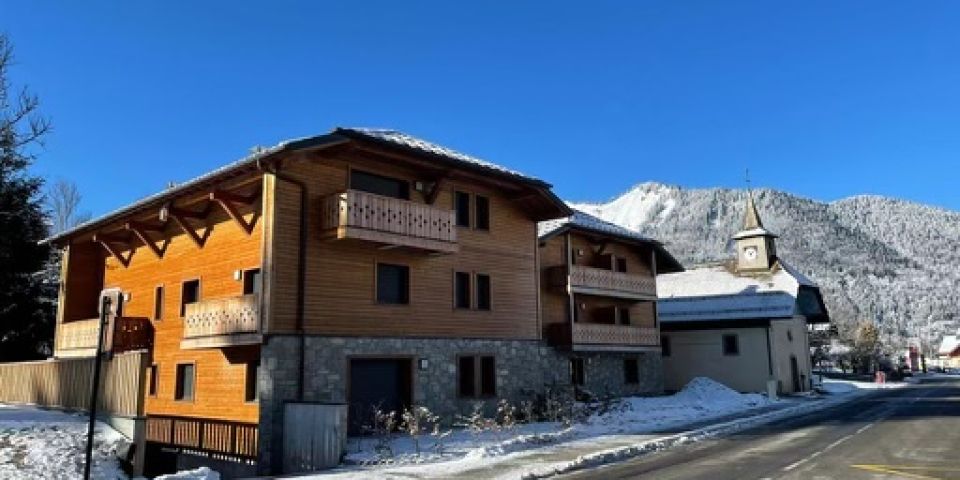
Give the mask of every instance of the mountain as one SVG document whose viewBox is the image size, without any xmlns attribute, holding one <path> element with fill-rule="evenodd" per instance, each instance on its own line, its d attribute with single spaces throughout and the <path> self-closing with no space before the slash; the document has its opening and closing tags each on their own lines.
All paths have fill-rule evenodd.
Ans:
<svg viewBox="0 0 960 480">
<path fill-rule="evenodd" d="M 753 193 L 765 227 L 779 235 L 778 256 L 819 282 L 832 318 L 843 334 L 860 320 L 877 320 L 889 346 L 899 348 L 911 337 L 922 337 L 925 348 L 934 348 L 943 332 L 956 331 L 960 319 L 960 213 L 900 200 L 876 196 L 857 196 L 829 203 L 821 202 L 770 189 L 758 189 Z M 732 258 L 734 254 L 730 237 L 741 228 L 745 205 L 746 190 L 716 188 L 688 189 L 656 183 L 643 183 L 604 204 L 572 203 L 575 207 L 659 240 L 686 266 Z"/>
</svg>

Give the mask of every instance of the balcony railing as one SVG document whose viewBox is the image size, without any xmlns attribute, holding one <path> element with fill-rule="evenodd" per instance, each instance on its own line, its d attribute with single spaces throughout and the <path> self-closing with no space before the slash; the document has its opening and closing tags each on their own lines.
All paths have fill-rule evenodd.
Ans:
<svg viewBox="0 0 960 480">
<path fill-rule="evenodd" d="M 570 267 L 569 276 L 565 267 L 553 267 L 550 273 L 551 283 L 558 287 L 566 287 L 567 282 L 574 293 L 640 300 L 656 300 L 656 282 L 653 276 L 620 272 L 604 269 L 575 265 Z"/>
<path fill-rule="evenodd" d="M 98 342 L 99 318 L 62 323 L 57 326 L 55 346 L 55 356 L 91 356 L 95 353 Z M 111 330 L 104 345 L 104 350 L 109 350 L 115 353 L 152 348 L 154 335 L 152 325 L 148 319 L 133 317 L 119 317 L 106 327 Z"/>
<path fill-rule="evenodd" d="M 87 354 L 92 356 L 96 349 L 98 342 L 99 322 L 99 318 L 67 322 L 58 324 L 56 333 L 55 344 L 56 356 L 65 356 L 76 355 L 80 353 Z"/>
<path fill-rule="evenodd" d="M 643 327 L 627 325 L 623 325 L 588 323 L 579 323 L 572 324 L 572 340 L 574 345 L 601 345 L 624 346 L 659 346 L 659 338 L 658 329 L 650 327 Z"/>
<path fill-rule="evenodd" d="M 386 245 L 406 247 L 436 252 L 452 253 L 458 251 L 455 211 L 438 208 L 423 204 L 354 190 L 348 190 L 324 198 L 322 228 L 331 236 L 338 239 L 358 239 Z"/>
<path fill-rule="evenodd" d="M 260 343 L 259 330 L 259 296 L 254 294 L 206 300 L 186 305 L 185 312 L 182 348 L 209 348 L 213 347 Z"/>
</svg>

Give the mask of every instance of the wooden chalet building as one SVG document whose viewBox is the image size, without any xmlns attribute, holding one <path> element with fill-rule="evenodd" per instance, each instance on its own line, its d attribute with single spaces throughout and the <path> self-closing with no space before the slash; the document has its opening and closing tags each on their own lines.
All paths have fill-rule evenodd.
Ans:
<svg viewBox="0 0 960 480">
<path fill-rule="evenodd" d="M 570 383 L 594 395 L 660 394 L 663 390 L 659 324 L 657 317 L 657 274 L 682 271 L 682 266 L 657 242 L 635 232 L 580 211 L 574 211 L 571 216 L 539 223 L 539 242 L 541 273 L 541 302 L 543 335 L 548 344 L 553 345 L 569 364 Z"/>
<path fill-rule="evenodd" d="M 370 422 L 375 403 L 388 410 L 419 403 L 450 419 L 478 399 L 528 399 L 542 384 L 565 381 L 561 357 L 542 345 L 543 333 L 579 354 L 584 346 L 609 343 L 632 352 L 656 350 L 653 278 L 659 247 L 651 242 L 569 226 L 540 239 L 542 251 L 561 267 L 577 269 L 609 259 L 612 290 L 572 292 L 568 300 L 590 304 L 577 325 L 565 324 L 567 296 L 550 296 L 541 326 L 538 302 L 538 222 L 572 214 L 547 183 L 399 132 L 384 130 L 338 128 L 325 135 L 288 141 L 171 188 L 49 239 L 64 252 L 54 357 L 89 356 L 95 353 L 100 292 L 113 290 L 122 304 L 107 334 L 113 351 L 148 348 L 152 356 L 144 394 L 147 445 L 168 451 L 256 461 L 260 474 L 280 473 L 285 402 L 340 402 L 349 404 L 351 430 Z M 592 308 L 625 307 L 635 328 L 611 323 L 602 327 L 629 332 L 625 343 L 617 332 L 584 331 L 578 326 L 600 321 Z M 563 260 L 567 244 L 589 256 Z M 630 278 L 614 273 L 623 258 Z M 596 276 L 570 275 L 589 282 Z"/>
</svg>

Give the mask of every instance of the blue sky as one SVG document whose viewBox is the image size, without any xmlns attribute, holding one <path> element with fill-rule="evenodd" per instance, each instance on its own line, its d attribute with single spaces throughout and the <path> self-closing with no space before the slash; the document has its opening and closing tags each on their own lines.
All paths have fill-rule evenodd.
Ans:
<svg viewBox="0 0 960 480">
<path fill-rule="evenodd" d="M 18 61 L 13 80 L 30 85 L 56 126 L 34 169 L 45 176 L 76 180 L 84 194 L 86 207 L 97 215 L 243 156 L 253 146 L 326 131 L 337 125 L 392 127 L 545 178 L 561 196 L 571 200 L 605 200 L 647 179 L 686 186 L 742 186 L 748 166 L 755 185 L 774 187 L 826 201 L 861 193 L 883 194 L 960 209 L 957 160 L 960 141 L 960 3 L 881 1 L 746 2 L 742 1 L 550 2 L 353 2 L 68 2 L 0 0 L 0 28 L 14 40 Z"/>
</svg>

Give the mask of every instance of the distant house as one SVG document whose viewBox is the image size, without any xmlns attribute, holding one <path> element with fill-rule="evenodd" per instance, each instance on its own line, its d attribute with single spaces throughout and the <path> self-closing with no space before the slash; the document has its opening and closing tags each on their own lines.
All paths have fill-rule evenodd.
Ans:
<svg viewBox="0 0 960 480">
<path fill-rule="evenodd" d="M 960 368 L 960 337 L 957 335 L 948 335 L 943 338 L 940 346 L 938 350 L 938 359 L 942 366 L 946 368 Z"/>
<path fill-rule="evenodd" d="M 726 262 L 658 276 L 658 302 L 666 390 L 677 390 L 693 378 L 701 376 L 712 378 L 737 390 L 747 392 L 766 391 L 768 380 L 776 380 L 779 392 L 788 393 L 809 390 L 811 370 L 808 326 L 829 323 L 829 316 L 817 285 L 777 256 L 775 235 L 764 228 L 752 197 L 748 197 L 743 229 L 732 237 L 736 244 L 737 258 Z"/>
</svg>

